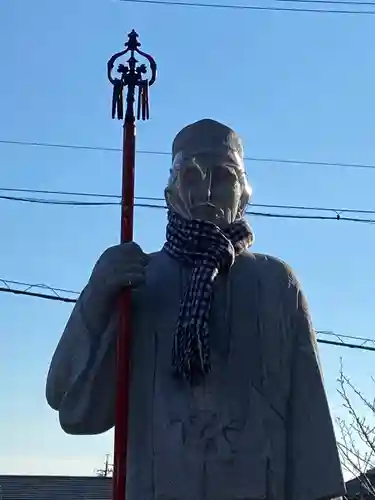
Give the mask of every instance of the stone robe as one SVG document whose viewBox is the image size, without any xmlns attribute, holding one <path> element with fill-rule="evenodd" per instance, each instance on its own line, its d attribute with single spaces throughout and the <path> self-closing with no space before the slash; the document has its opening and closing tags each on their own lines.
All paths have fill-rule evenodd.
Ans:
<svg viewBox="0 0 375 500">
<path fill-rule="evenodd" d="M 210 332 L 212 371 L 201 385 L 193 387 L 171 376 L 171 351 L 181 298 L 189 278 L 189 271 L 162 251 L 152 255 L 146 273 L 146 284 L 133 293 L 133 344 L 131 358 L 130 408 L 127 487 L 127 500 L 308 500 L 329 499 L 342 495 L 345 491 L 330 414 L 321 376 L 315 337 L 304 297 L 290 268 L 276 258 L 246 252 L 238 257 L 228 275 L 219 276 L 216 280 L 210 320 Z M 115 350 L 118 320 L 115 305 L 105 304 L 101 292 L 89 283 L 80 296 L 53 357 L 47 381 L 47 399 L 51 407 L 58 411 L 62 429 L 69 434 L 94 434 L 106 432 L 114 425 L 115 385 Z"/>
</svg>

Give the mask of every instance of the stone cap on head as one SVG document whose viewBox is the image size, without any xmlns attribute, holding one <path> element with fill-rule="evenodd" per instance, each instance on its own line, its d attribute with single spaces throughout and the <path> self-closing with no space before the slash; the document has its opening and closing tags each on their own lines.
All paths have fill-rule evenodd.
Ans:
<svg viewBox="0 0 375 500">
<path fill-rule="evenodd" d="M 177 134 L 173 142 L 172 149 L 173 162 L 175 159 L 176 155 L 188 157 L 204 153 L 212 153 L 223 154 L 234 153 L 235 158 L 239 156 L 240 161 L 243 162 L 244 153 L 241 139 L 236 132 L 229 127 L 221 123 L 211 119 L 203 119 L 186 126 Z"/>
</svg>

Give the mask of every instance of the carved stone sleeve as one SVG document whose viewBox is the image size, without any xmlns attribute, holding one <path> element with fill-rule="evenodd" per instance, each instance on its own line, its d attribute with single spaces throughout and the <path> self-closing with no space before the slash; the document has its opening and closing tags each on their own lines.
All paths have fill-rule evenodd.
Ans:
<svg viewBox="0 0 375 500">
<path fill-rule="evenodd" d="M 58 412 L 62 429 L 69 434 L 96 434 L 104 432 L 111 428 L 114 424 L 115 372 L 115 348 L 118 320 L 115 306 L 103 300 L 99 291 L 93 290 L 90 284 L 84 289 L 73 310 L 53 356 L 47 377 L 46 390 L 47 403 Z"/>
<path fill-rule="evenodd" d="M 294 338 L 294 349 L 292 365 L 291 384 L 287 425 L 288 427 L 286 497 L 289 500 L 307 500 L 330 499 L 346 494 L 337 448 L 332 421 L 323 382 L 318 356 L 316 339 L 305 298 L 298 285 L 297 287 L 297 301 L 292 323 L 292 331 Z"/>
</svg>

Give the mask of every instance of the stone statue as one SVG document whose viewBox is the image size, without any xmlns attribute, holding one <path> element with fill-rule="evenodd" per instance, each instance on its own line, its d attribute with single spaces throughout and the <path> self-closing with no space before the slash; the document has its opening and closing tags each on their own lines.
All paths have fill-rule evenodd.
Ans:
<svg viewBox="0 0 375 500">
<path fill-rule="evenodd" d="M 165 245 L 160 251 L 147 256 L 135 242 L 108 248 L 97 262 L 88 283 L 75 306 L 52 360 L 46 386 L 47 402 L 58 412 L 62 429 L 68 434 L 89 435 L 104 433 L 114 426 L 115 388 L 115 343 L 118 323 L 117 296 L 124 287 L 133 287 L 133 337 L 130 400 L 127 494 L 129 500 L 326 500 L 343 495 L 345 491 L 332 423 L 322 379 L 315 337 L 305 299 L 295 275 L 286 264 L 275 258 L 250 252 L 254 234 L 243 216 L 252 191 L 246 179 L 242 142 L 233 130 L 213 120 L 204 119 L 182 129 L 173 142 L 173 163 L 165 195 L 169 211 Z"/>
</svg>

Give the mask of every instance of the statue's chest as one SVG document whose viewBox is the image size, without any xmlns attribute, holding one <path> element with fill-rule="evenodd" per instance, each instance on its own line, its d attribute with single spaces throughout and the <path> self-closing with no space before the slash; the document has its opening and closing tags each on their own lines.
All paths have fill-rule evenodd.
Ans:
<svg viewBox="0 0 375 500">
<path fill-rule="evenodd" d="M 137 294 L 135 310 L 132 392 L 133 398 L 132 421 L 139 429 L 139 440 L 149 439 L 155 460 L 153 474 L 156 497 L 187 499 L 265 498 L 265 463 L 271 429 L 281 430 L 282 420 L 273 408 L 282 414 L 287 390 L 281 368 L 283 317 L 282 308 L 278 306 L 277 288 L 268 286 L 271 280 L 263 279 L 251 263 L 246 268 L 243 260 L 235 264 L 228 275 L 218 277 L 214 287 L 209 318 L 209 337 L 212 371 L 198 386 L 192 387 L 184 380 L 173 378 L 172 365 L 172 348 L 181 305 L 191 278 L 191 272 L 161 253 L 147 269 L 146 284 Z M 132 449 L 141 450 L 142 446 L 137 442 Z M 180 478 L 189 477 L 188 487 Z"/>
<path fill-rule="evenodd" d="M 209 337 L 212 371 L 205 381 L 205 392 L 198 389 L 197 394 L 190 394 L 198 405 L 202 395 L 202 407 L 222 405 L 229 407 L 249 393 L 249 386 L 261 393 L 272 393 L 272 398 L 280 399 L 280 406 L 287 391 L 288 368 L 290 355 L 289 334 L 289 314 L 283 304 L 283 299 L 278 283 L 259 272 L 255 265 L 245 265 L 245 259 L 239 259 L 227 275 L 219 276 L 215 281 L 211 303 L 209 319 Z M 162 253 L 147 270 L 147 283 L 139 297 L 137 308 L 137 329 L 135 341 L 137 345 L 137 358 L 144 361 L 144 371 L 151 365 L 155 367 L 156 381 L 162 393 L 177 390 L 176 394 L 186 397 L 188 393 L 181 387 L 176 387 L 172 377 L 172 348 L 177 326 L 181 303 L 191 280 L 191 270 L 182 267 Z"/>
<path fill-rule="evenodd" d="M 190 286 L 192 270 L 184 267 L 172 264 L 171 265 L 152 270 L 148 274 L 147 288 L 143 294 L 141 307 L 147 315 L 147 323 L 152 330 L 158 334 L 159 348 L 171 348 L 173 337 L 176 332 L 181 305 L 185 299 L 185 295 Z M 213 356 L 227 357 L 229 351 L 232 320 L 232 282 L 228 276 L 218 276 L 215 281 L 209 307 L 209 321 L 210 345 Z"/>
<path fill-rule="evenodd" d="M 243 272 L 240 266 L 233 267 L 228 276 L 218 276 L 214 287 L 209 318 L 209 338 L 212 370 L 198 386 L 192 387 L 184 380 L 173 378 L 172 363 L 172 348 L 182 301 L 192 273 L 173 262 L 160 259 L 159 263 L 148 268 L 147 283 L 137 300 L 136 329 L 134 336 L 134 381 L 137 394 L 151 394 L 152 421 L 155 448 L 164 456 L 171 449 L 215 459 L 219 456 L 226 460 L 231 459 L 241 450 L 256 450 L 257 455 L 261 454 L 265 440 L 265 415 L 273 415 L 268 402 L 275 400 L 274 393 L 284 399 L 283 378 L 279 365 L 280 344 L 277 340 L 280 316 L 277 308 L 264 308 L 264 303 L 268 304 L 272 297 L 267 293 L 268 301 L 263 300 L 265 293 L 255 272 Z M 283 411 L 283 400 L 274 404 Z"/>
<path fill-rule="evenodd" d="M 215 281 L 211 298 L 208 329 L 212 371 L 205 381 L 205 386 L 216 395 L 228 392 L 235 396 L 237 389 L 248 392 L 245 386 L 250 376 L 257 384 L 261 380 L 261 352 L 264 347 L 259 331 L 257 281 L 255 276 L 246 275 L 238 266 L 234 266 L 227 275 L 218 276 Z M 177 328 L 181 305 L 190 284 L 192 271 L 167 258 L 161 258 L 148 269 L 146 286 L 140 297 L 137 317 L 139 330 L 136 334 L 139 345 L 145 346 L 154 341 L 153 355 L 158 378 L 162 386 L 171 386 L 172 362 L 172 347 Z M 204 407 L 209 399 L 207 390 L 202 399 Z M 198 388 L 194 397 L 200 400 L 201 392 Z M 141 347 L 138 352 L 142 358 Z"/>
</svg>

